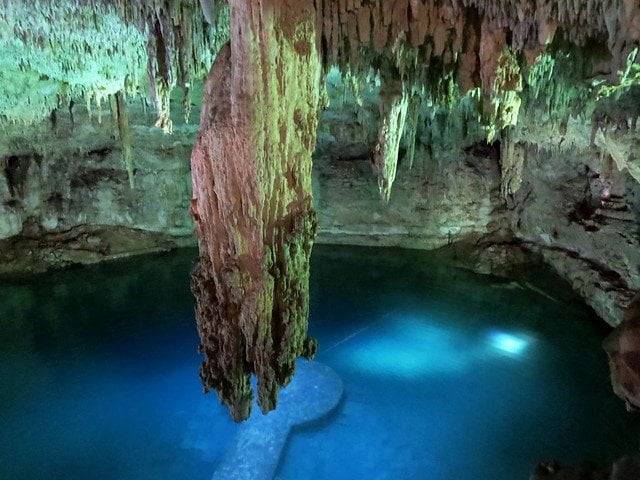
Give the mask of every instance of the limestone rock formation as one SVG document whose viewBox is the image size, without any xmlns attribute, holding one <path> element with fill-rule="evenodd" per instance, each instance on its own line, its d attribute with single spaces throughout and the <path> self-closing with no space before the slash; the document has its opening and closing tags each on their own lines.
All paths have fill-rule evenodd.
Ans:
<svg viewBox="0 0 640 480">
<path fill-rule="evenodd" d="M 389 86 L 387 81 L 383 86 L 380 101 L 380 114 L 381 122 L 378 141 L 374 151 L 373 164 L 378 176 L 379 189 L 382 200 L 388 203 L 392 186 L 396 176 L 398 158 L 401 139 L 404 131 L 409 103 L 408 93 L 403 85 L 396 81 L 395 88 Z"/>
<path fill-rule="evenodd" d="M 191 207 L 200 244 L 200 262 L 193 276 L 193 289 L 198 302 L 197 317 L 204 359 L 200 373 L 206 389 L 215 389 L 236 420 L 244 419 L 249 415 L 252 399 L 249 377 L 254 372 L 258 381 L 258 402 L 265 413 L 275 407 L 279 387 L 291 381 L 297 356 L 313 354 L 313 341 L 307 338 L 309 260 L 315 229 L 311 192 L 311 157 L 314 148 L 320 90 L 320 58 L 315 43 L 315 7 L 312 1 L 287 2 L 239 0 L 232 2 L 231 45 L 223 49 L 210 74 L 205 87 L 201 126 L 192 157 L 194 196 Z"/>
<path fill-rule="evenodd" d="M 0 138 L 0 258 L 0 274 L 37 272 L 78 263 L 92 263 L 128 255 L 195 245 L 192 222 L 187 211 L 191 194 L 189 162 L 195 127 L 184 125 L 178 117 L 175 135 L 168 136 L 149 125 L 150 118 L 137 101 L 127 107 L 129 124 L 131 171 L 123 160 L 126 156 L 113 118 L 108 118 L 106 113 L 102 123 L 90 119 L 84 108 L 76 107 L 73 118 L 66 112 L 59 113 L 55 127 L 49 122 L 32 126 L 6 125 Z M 130 187 L 130 178 L 134 180 L 135 190 Z"/>
<path fill-rule="evenodd" d="M 571 283 L 600 316 L 613 326 L 621 323 L 626 309 L 640 287 L 640 237 L 638 233 L 639 216 L 635 201 L 639 186 L 626 168 L 620 169 L 607 154 L 589 145 L 588 125 L 582 120 L 577 118 L 570 120 L 564 133 L 558 132 L 552 136 L 552 126 L 526 126 L 516 134 L 525 159 L 520 187 L 510 201 L 512 215 L 510 222 L 514 234 L 533 250 L 541 253 L 546 261 Z M 632 144 L 636 145 L 635 134 L 629 133 L 626 138 Z"/>
<path fill-rule="evenodd" d="M 308 259 L 316 227 L 312 201 L 311 155 L 316 149 L 315 189 L 321 240 L 434 248 L 461 240 L 482 247 L 483 269 L 510 257 L 507 248 L 534 252 L 555 268 L 610 325 L 619 325 L 640 288 L 640 5 L 634 0 L 394 0 L 231 0 L 223 3 L 210 0 L 59 0 L 26 2 L 3 0 L 0 4 L 0 123 L 11 126 L 0 150 L 0 236 L 15 245 L 88 245 L 95 227 L 183 230 L 189 227 L 171 207 L 144 208 L 164 191 L 177 208 L 183 205 L 188 185 L 173 189 L 171 179 L 184 176 L 180 160 L 194 132 L 175 119 L 177 109 L 188 120 L 197 78 L 205 75 L 223 42 L 231 40 L 212 70 L 206 85 L 200 131 L 192 157 L 193 211 L 202 256 L 194 278 L 204 362 L 202 374 L 206 388 L 216 388 L 237 419 L 246 417 L 250 403 L 249 374 L 258 375 L 260 404 L 265 411 L 273 408 L 278 387 L 289 381 L 295 358 L 312 347 L 306 337 Z M 64 150 L 63 160 L 50 154 L 66 138 L 87 138 L 86 130 L 100 132 L 114 151 L 103 163 L 88 149 Z M 159 140 L 146 130 L 147 92 L 156 109 L 155 124 L 176 140 Z M 110 99 L 112 122 L 102 128 L 102 102 Z M 40 152 L 37 142 L 24 149 L 23 138 L 39 138 L 50 152 Z M 82 210 L 74 199 L 88 194 L 92 204 Z M 342 94 L 332 85 L 334 72 L 341 71 Z M 176 86 L 183 91 L 181 108 L 171 96 Z M 68 183 L 55 168 L 68 164 Z M 173 173 L 154 182 L 153 175 L 169 170 Z M 86 120 L 84 114 L 96 110 L 97 120 Z M 14 124 L 29 125 L 19 135 Z M 322 118 L 316 146 L 318 115 Z"/>
<path fill-rule="evenodd" d="M 168 133 L 173 129 L 170 114 L 170 96 L 174 86 L 180 86 L 184 93 L 184 111 L 188 119 L 191 88 L 196 79 L 206 73 L 217 51 L 228 36 L 228 11 L 226 7 L 214 10 L 209 4 L 206 12 L 212 24 L 207 24 L 198 0 L 171 1 L 115 0 L 35 0 L 31 2 L 16 0 L 1 0 L 0 5 L 0 45 L 3 51 L 0 93 L 0 122 L 33 123 L 42 120 L 61 106 L 70 106 L 80 98 L 96 106 L 100 115 L 102 102 L 110 95 L 122 91 L 134 97 L 144 92 L 145 73 L 149 84 L 149 95 L 158 112 L 156 125 Z"/>
<path fill-rule="evenodd" d="M 628 409 L 633 410 L 640 409 L 640 295 L 638 295 L 629 308 L 624 321 L 606 340 L 604 346 L 608 354 L 613 388 L 617 395 L 625 401 Z"/>
</svg>

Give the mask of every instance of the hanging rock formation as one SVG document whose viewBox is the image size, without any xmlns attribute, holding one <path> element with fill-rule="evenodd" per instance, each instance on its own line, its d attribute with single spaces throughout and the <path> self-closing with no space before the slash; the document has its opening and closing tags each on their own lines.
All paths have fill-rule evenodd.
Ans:
<svg viewBox="0 0 640 480">
<path fill-rule="evenodd" d="M 158 112 L 156 125 L 169 134 L 173 128 L 170 113 L 170 93 L 176 85 L 184 90 L 184 107 L 190 106 L 189 92 L 194 81 L 206 73 L 220 47 L 228 37 L 228 7 L 213 9 L 211 2 L 204 2 L 208 12 L 203 12 L 198 0 L 131 0 L 37 0 L 26 2 L 19 0 L 1 0 L 0 5 L 0 46 L 3 51 L 0 91 L 0 122 L 34 123 L 45 118 L 55 109 L 83 96 L 89 106 L 95 104 L 100 114 L 101 103 L 109 95 L 122 90 L 131 96 L 143 94 L 144 75 L 146 70 L 150 97 Z M 209 25 L 205 19 L 205 13 L 213 24 Z M 187 117 L 190 108 L 183 108 Z"/>
<path fill-rule="evenodd" d="M 610 79 L 616 82 L 616 75 L 640 40 L 640 6 L 631 1 L 591 1 L 578 4 L 572 1 L 478 0 L 447 0 L 440 2 L 421 0 L 401 0 L 390 2 L 379 0 L 322 0 L 317 2 L 325 65 L 340 65 L 344 70 L 365 76 L 371 67 L 383 73 L 390 71 L 401 87 L 391 87 L 381 94 L 379 140 L 373 164 L 379 179 L 381 199 L 388 201 L 397 166 L 397 137 L 403 135 L 406 104 L 405 94 L 420 86 L 435 103 L 450 104 L 455 93 L 448 85 L 454 75 L 462 95 L 471 90 L 480 89 L 477 105 L 478 114 L 490 142 L 499 137 L 503 130 L 516 124 L 522 103 L 525 81 L 523 69 L 535 65 L 554 39 L 581 47 L 595 38 L 605 38 L 609 57 L 607 61 Z M 519 180 L 517 164 L 507 170 L 515 189 Z M 407 128 L 408 162 L 412 164 L 412 130 Z M 549 92 L 541 92 L 543 99 Z"/>
<path fill-rule="evenodd" d="M 200 245 L 200 262 L 193 275 L 193 289 L 197 299 L 197 317 L 204 359 L 200 373 L 206 389 L 215 389 L 236 420 L 247 419 L 251 406 L 250 374 L 255 373 L 258 381 L 258 402 L 264 413 L 275 407 L 279 387 L 288 383 L 294 372 L 296 357 L 314 354 L 314 342 L 307 338 L 309 259 L 316 226 L 311 194 L 311 157 L 314 147 L 320 89 L 321 63 L 316 47 L 315 8 L 312 0 L 295 2 L 236 0 L 231 3 L 231 45 L 223 49 L 212 69 L 206 84 L 200 131 L 192 157 L 194 192 L 192 208 Z"/>
<path fill-rule="evenodd" d="M 530 81 L 537 79 L 536 74 L 525 79 L 525 69 L 540 70 L 539 64 L 552 65 L 543 55 L 553 42 L 588 48 L 596 38 L 603 43 L 607 58 L 599 59 L 599 70 L 590 72 L 592 77 L 605 72 L 615 84 L 618 71 L 624 71 L 626 61 L 640 41 L 640 6 L 632 0 L 591 0 L 586 2 L 537 0 L 445 0 L 438 2 L 427 0 L 314 0 L 318 49 L 324 66 L 338 65 L 358 75 L 368 74 L 370 68 L 383 73 L 391 72 L 403 92 L 413 92 L 418 85 L 432 101 L 450 103 L 452 96 L 481 88 L 481 94 L 475 93 L 477 107 L 490 143 L 505 128 L 515 125 L 522 104 L 523 90 L 529 84 L 536 93 L 533 97 L 554 98 L 560 89 L 541 91 Z M 38 77 L 40 97 L 28 99 L 26 103 L 39 105 L 35 110 L 12 105 L 0 112 L 0 120 L 29 122 L 42 119 L 59 105 L 80 94 L 99 107 L 103 96 L 123 90 L 131 95 L 140 93 L 140 70 L 146 65 L 150 96 L 157 109 L 156 126 L 170 134 L 173 127 L 170 111 L 170 94 L 177 84 L 184 92 L 183 109 L 188 119 L 191 104 L 190 95 L 194 78 L 206 72 L 220 46 L 228 37 L 228 3 L 209 0 L 156 1 L 92 0 L 85 2 L 36 0 L 28 5 L 14 0 L 3 0 L 0 12 L 0 43 L 9 53 L 11 70 L 32 72 L 28 79 L 33 84 Z M 395 137 L 402 135 L 403 123 L 402 102 L 397 106 L 383 100 L 380 107 L 383 112 L 379 135 L 381 153 L 373 164 L 380 180 L 382 200 L 388 200 L 397 162 Z M 95 31 L 87 29 L 84 22 L 69 31 L 83 33 L 76 36 L 54 28 L 50 33 L 70 54 L 69 58 L 59 58 L 42 45 L 37 34 L 42 24 L 58 24 L 69 16 L 81 18 L 91 16 L 105 21 L 95 23 Z M 85 43 L 91 46 L 92 58 L 97 67 L 96 74 L 83 77 L 77 73 L 87 68 L 83 52 Z M 413 157 L 411 137 L 416 133 L 410 121 L 406 131 L 409 145 L 407 156 L 410 164 Z M 20 53 L 14 53 L 14 30 L 19 38 Z M 454 82 L 460 90 L 455 93 L 450 87 Z M 103 71 L 114 72 L 105 79 Z"/>
<path fill-rule="evenodd" d="M 592 156 L 585 175 L 573 149 L 591 154 L 596 150 L 638 181 L 640 173 L 636 144 L 625 134 L 636 131 L 640 114 L 637 90 L 640 85 L 640 5 L 635 0 L 227 0 L 133 0 L 0 0 L 0 80 L 0 122 L 33 124 L 47 118 L 56 130 L 61 111 L 68 110 L 73 122 L 73 107 L 80 98 L 101 117 L 101 102 L 110 95 L 124 163 L 132 186 L 142 184 L 144 159 L 134 158 L 125 105 L 147 91 L 157 110 L 156 126 L 169 133 L 173 128 L 171 93 L 175 86 L 183 89 L 183 112 L 188 119 L 193 80 L 207 72 L 221 44 L 231 41 L 212 69 L 205 90 L 201 129 L 192 158 L 194 190 L 193 212 L 200 242 L 201 260 L 194 274 L 204 364 L 201 372 L 206 387 L 216 389 L 238 419 L 246 417 L 251 401 L 249 375 L 255 372 L 259 381 L 259 402 L 264 411 L 274 408 L 277 388 L 291 377 L 295 357 L 312 349 L 306 337 L 308 261 L 315 225 L 311 202 L 311 153 L 314 148 L 321 79 L 334 65 L 344 72 L 361 108 L 363 85 L 375 83 L 381 88 L 374 114 L 360 112 L 356 122 L 363 130 L 378 123 L 364 156 L 373 163 L 382 200 L 389 202 L 402 151 L 410 168 L 419 146 L 421 165 L 431 161 L 440 200 L 423 177 L 399 188 L 398 197 L 405 200 L 404 215 L 420 225 L 402 230 L 389 211 L 365 211 L 362 232 L 388 240 L 369 226 L 386 214 L 393 232 L 404 231 L 432 246 L 480 230 L 511 230 L 513 238 L 542 253 L 613 326 L 619 324 L 625 306 L 638 288 L 637 236 L 631 230 L 637 208 L 631 188 L 608 196 L 605 173 Z M 22 230 L 33 210 L 9 184 L 0 187 L 7 199 L 0 207 L 0 225 L 9 237 Z M 443 165 L 443 150 L 460 161 L 461 151 L 481 152 L 461 165 Z M 556 161 L 568 166 L 564 172 L 547 165 Z M 467 193 L 470 181 L 482 195 Z M 427 230 L 422 223 L 440 213 Z M 563 137 L 548 139 L 551 127 Z M 16 151 L 5 155 L 13 167 Z M 549 188 L 550 177 L 563 188 Z M 615 244 L 615 255 L 602 247 Z M 61 203 L 55 195 L 46 205 Z M 18 168 L 35 169 L 33 162 Z M 494 193 L 496 174 L 501 184 Z"/>
<path fill-rule="evenodd" d="M 112 113 L 115 118 L 118 133 L 122 148 L 122 154 L 128 177 L 130 188 L 134 189 L 134 169 L 131 148 L 132 150 L 132 140 L 130 131 L 128 114 L 126 106 L 126 100 L 122 91 L 118 91 L 112 96 L 113 100 Z"/>
<path fill-rule="evenodd" d="M 397 81 L 386 81 L 381 91 L 380 106 L 380 113 L 381 123 L 378 142 L 374 151 L 373 164 L 378 176 L 378 180 L 380 195 L 383 201 L 388 203 L 391 192 L 391 188 L 396 176 L 399 149 L 405 126 L 409 102 L 409 98 L 404 85 Z"/>
<path fill-rule="evenodd" d="M 250 405 L 249 373 L 258 375 L 259 402 L 264 412 L 274 407 L 278 386 L 286 383 L 293 372 L 293 360 L 305 350 L 308 259 L 314 228 L 310 186 L 310 156 L 314 147 L 320 76 L 334 64 L 362 79 L 373 68 L 381 82 L 379 133 L 372 160 L 382 200 L 388 203 L 397 168 L 403 137 L 410 157 L 415 143 L 418 113 L 409 111 L 410 97 L 422 91 L 432 105 L 472 105 L 489 142 L 503 137 L 502 194 L 507 198 L 520 190 L 525 157 L 509 129 L 517 124 L 525 93 L 535 100 L 547 94 L 534 83 L 547 78 L 549 63 L 537 64 L 555 38 L 582 49 L 592 37 L 607 37 L 609 71 L 613 80 L 640 39 L 640 29 L 628 16 L 636 17 L 637 6 L 629 2 L 590 2 L 586 9 L 574 7 L 576 2 L 448 0 L 437 2 L 418 0 L 316 0 L 245 2 L 231 1 L 231 45 L 214 67 L 207 84 L 201 130 L 192 159 L 194 183 L 193 217 L 197 222 L 201 253 L 200 264 L 194 275 L 194 290 L 198 298 L 198 316 L 205 362 L 201 371 L 206 388 L 215 388 L 238 420 L 247 416 Z M 466 119 L 473 108 L 459 106 Z"/>
</svg>

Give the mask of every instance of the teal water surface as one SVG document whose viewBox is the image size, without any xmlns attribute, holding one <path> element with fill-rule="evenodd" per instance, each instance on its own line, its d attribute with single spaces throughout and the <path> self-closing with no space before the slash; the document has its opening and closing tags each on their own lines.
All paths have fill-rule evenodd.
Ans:
<svg viewBox="0 0 640 480">
<path fill-rule="evenodd" d="M 640 423 L 611 392 L 605 355 L 599 345 L 608 330 L 553 274 L 543 270 L 531 272 L 529 281 L 545 291 L 470 273 L 447 265 L 434 254 L 401 250 L 316 246 L 313 255 L 311 286 L 311 333 L 321 342 L 317 359 L 335 370 L 344 381 L 345 397 L 338 411 L 320 424 L 292 433 L 276 475 L 279 480 L 406 479 L 455 480 L 526 480 L 538 460 L 555 458 L 571 464 L 586 461 L 604 463 L 639 449 Z M 0 284 L 0 478 L 10 480 L 69 479 L 88 480 L 210 479 L 238 428 L 212 395 L 203 396 L 197 373 L 199 362 L 189 275 L 196 252 L 185 251 L 54 273 Z"/>
</svg>

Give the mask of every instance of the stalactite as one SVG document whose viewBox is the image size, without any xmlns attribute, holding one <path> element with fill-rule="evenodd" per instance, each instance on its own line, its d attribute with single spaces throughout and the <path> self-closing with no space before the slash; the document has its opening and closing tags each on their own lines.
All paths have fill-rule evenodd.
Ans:
<svg viewBox="0 0 640 480">
<path fill-rule="evenodd" d="M 320 28 L 325 64 L 338 64 L 349 78 L 362 77 L 373 64 L 383 73 L 394 72 L 408 85 L 422 85 L 432 104 L 452 105 L 468 92 L 479 90 L 481 101 L 472 103 L 480 109 L 480 121 L 484 127 L 487 141 L 492 142 L 506 130 L 517 124 L 525 93 L 525 70 L 532 66 L 539 74 L 544 70 L 537 65 L 542 54 L 554 42 L 572 42 L 583 47 L 591 35 L 583 35 L 583 28 L 595 35 L 607 34 L 610 38 L 622 39 L 614 49 L 609 41 L 610 51 L 627 51 L 640 41 L 640 29 L 621 30 L 619 25 L 630 24 L 623 14 L 624 8 L 609 11 L 603 2 L 594 2 L 589 15 L 542 0 L 536 3 L 511 0 L 447 0 L 435 3 L 422 0 L 400 0 L 396 2 L 325 0 L 318 24 Z M 396 173 L 396 162 L 381 154 L 391 119 L 387 110 L 381 114 L 381 136 L 374 165 L 379 175 L 381 195 L 387 199 Z M 557 121 L 566 122 L 569 106 L 579 96 L 579 89 L 571 89 L 553 82 L 538 82 L 536 94 L 528 98 L 538 102 L 545 99 L 548 104 L 563 103 L 568 106 Z M 417 113 L 411 110 L 405 135 L 409 164 L 413 153 L 411 138 L 418 129 L 411 126 Z M 444 141 L 449 130 L 458 128 L 455 122 L 435 128 L 433 137 Z M 608 25 L 592 13 L 606 11 L 613 20 Z M 541 85 L 549 85 L 550 92 L 540 90 Z M 439 117 L 453 122 L 453 116 Z M 466 115 L 464 119 L 475 119 L 475 115 Z M 450 88 L 455 81 L 461 88 Z"/>
<path fill-rule="evenodd" d="M 523 179 L 523 171 L 525 160 L 525 151 L 522 145 L 516 144 L 511 138 L 510 133 L 505 133 L 502 138 L 500 159 L 501 175 L 501 192 L 502 196 L 505 200 L 516 193 L 521 187 Z"/>
<path fill-rule="evenodd" d="M 155 101 L 157 113 L 157 119 L 154 127 L 162 129 L 164 133 L 169 134 L 173 133 L 173 123 L 171 119 L 170 97 L 172 88 L 163 78 L 157 78 L 155 82 L 155 86 L 154 90 L 155 94 Z"/>
<path fill-rule="evenodd" d="M 208 25 L 198 0 L 156 0 L 149 2 L 142 0 L 35 0 L 31 2 L 16 0 L 1 0 L 0 5 L 0 48 L 3 52 L 3 69 L 0 73 L 0 121 L 16 120 L 26 123 L 34 123 L 48 117 L 61 88 L 65 86 L 73 99 L 88 94 L 98 100 L 121 90 L 124 79 L 128 80 L 126 94 L 140 95 L 146 69 L 150 93 L 158 112 L 157 125 L 168 133 L 172 130 L 169 97 L 176 84 L 188 92 L 195 79 L 205 75 L 222 44 L 228 40 L 228 8 L 225 4 L 214 10 L 210 1 L 208 14 L 215 25 Z"/>
<path fill-rule="evenodd" d="M 406 157 L 408 169 L 412 169 L 414 164 L 416 148 L 417 137 L 422 107 L 423 92 L 413 92 L 410 96 L 408 105 L 407 116 L 405 131 Z"/>
<path fill-rule="evenodd" d="M 509 0 L 445 0 L 438 2 L 423 0 L 399 0 L 391 3 L 378 0 L 323 0 L 316 15 L 318 33 L 324 49 L 321 53 L 325 64 L 349 65 L 355 72 L 368 70 L 371 65 L 382 65 L 391 60 L 403 78 L 410 83 L 421 79 L 425 71 L 456 72 L 463 92 L 478 86 L 481 80 L 485 91 L 490 91 L 498 54 L 485 55 L 482 51 L 499 39 L 501 49 L 508 47 L 514 55 L 524 57 L 528 66 L 553 42 L 559 39 L 583 47 L 593 38 L 606 38 L 612 72 L 622 70 L 630 52 L 640 44 L 640 6 L 627 0 L 591 0 L 585 9 L 575 8 L 573 2 Z M 49 96 L 55 94 L 62 76 L 68 82 L 74 95 L 89 90 L 111 94 L 119 89 L 123 78 L 132 78 L 132 90 L 141 83 L 140 69 L 147 65 L 150 89 L 158 111 L 158 126 L 169 132 L 171 128 L 169 97 L 176 84 L 185 90 L 185 117 L 189 112 L 188 93 L 193 80 L 207 71 L 219 47 L 228 37 L 228 6 L 224 1 L 215 9 L 213 0 L 84 0 L 68 1 L 58 0 L 26 2 L 3 0 L 0 12 L 0 43 L 5 57 L 13 56 L 12 41 L 17 37 L 21 42 L 16 69 L 23 73 L 25 66 L 39 73 L 28 79 L 34 88 L 27 89 L 42 96 L 28 103 L 42 107 L 18 110 L 13 104 L 1 109 L 5 118 L 29 123 L 47 117 L 52 108 Z M 521 95 L 510 89 L 505 95 L 498 93 L 483 103 L 485 107 L 506 117 L 487 125 L 491 136 L 497 136 L 503 125 L 511 125 Z M 77 53 L 59 60 L 42 62 L 40 37 L 43 25 L 59 51 Z M 109 68 L 92 69 L 92 76 L 112 72 L 105 80 L 84 75 L 87 57 L 100 66 L 109 59 Z M 88 15 L 95 19 L 96 31 L 83 30 Z M 148 56 L 138 44 L 147 41 Z M 85 43 L 91 47 L 81 56 Z M 128 43 L 121 47 L 123 37 Z M 496 115 L 489 115 L 487 123 Z"/>
<path fill-rule="evenodd" d="M 136 82 L 144 71 L 144 35 L 138 29 L 119 18 L 117 10 L 111 3 L 72 2 L 61 0 L 35 0 L 28 2 L 17 0 L 1 0 L 0 5 L 0 48 L 3 68 L 0 74 L 0 120 L 15 118 L 26 123 L 34 123 L 48 117 L 60 92 L 72 98 L 80 98 L 86 91 L 107 95 L 115 93 L 122 85 L 124 78 L 129 76 Z"/>
<path fill-rule="evenodd" d="M 498 138 L 504 129 L 515 126 L 522 106 L 525 87 L 523 69 L 537 64 L 540 57 L 554 43 L 567 43 L 586 50 L 590 38 L 608 37 L 607 48 L 613 57 L 610 63 L 613 73 L 625 63 L 619 60 L 640 43 L 640 6 L 628 1 L 590 1 L 587 9 L 574 8 L 573 2 L 506 0 L 446 0 L 438 3 L 421 0 L 401 0 L 394 2 L 367 0 L 347 1 L 325 0 L 322 18 L 320 22 L 326 62 L 342 65 L 344 69 L 363 72 L 372 64 L 397 70 L 406 83 L 426 83 L 428 95 L 440 101 L 450 101 L 434 92 L 445 90 L 447 73 L 455 71 L 463 94 L 480 86 L 483 101 L 479 103 L 488 142 Z M 565 123 L 573 103 L 580 104 L 581 87 L 572 87 L 570 82 L 558 82 L 554 80 L 538 83 L 536 95 L 528 97 L 536 102 L 546 101 L 549 112 L 558 104 L 562 112 L 554 121 Z M 624 84 L 624 72 L 618 81 L 612 77 L 613 84 Z M 578 83 L 583 83 L 588 76 L 582 76 Z M 582 65 L 576 65 L 576 71 L 582 71 Z M 563 55 L 556 50 L 552 55 Z"/>
<path fill-rule="evenodd" d="M 98 92 L 94 92 L 94 96 L 96 104 L 97 120 L 98 124 L 102 124 L 102 106 L 103 96 L 102 94 L 98 94 Z"/>
<path fill-rule="evenodd" d="M 70 100 L 68 104 L 68 111 L 71 125 L 73 126 L 71 127 L 75 126 L 74 109 L 75 102 L 71 99 Z"/>
<path fill-rule="evenodd" d="M 499 57 L 495 72 L 494 82 L 490 90 L 486 94 L 489 98 L 488 102 L 489 108 L 485 110 L 485 123 L 487 130 L 487 140 L 490 144 L 497 137 L 498 133 L 506 128 L 516 126 L 522 102 L 520 94 L 523 89 L 522 77 L 519 65 L 513 53 L 506 48 Z"/>
<path fill-rule="evenodd" d="M 198 0 L 159 0 L 149 3 L 137 0 L 131 5 L 124 0 L 111 0 L 117 3 L 123 16 L 143 25 L 149 33 L 147 39 L 148 62 L 147 69 L 152 99 L 156 105 L 157 113 L 156 126 L 166 133 L 173 133 L 173 124 L 171 117 L 170 101 L 171 93 L 177 84 L 184 90 L 183 104 L 186 123 L 189 119 L 190 107 L 189 91 L 196 78 L 205 74 L 219 49 L 228 38 L 228 7 L 214 9 L 212 1 L 199 2 Z M 209 24 L 207 29 L 202 24 Z"/>
<path fill-rule="evenodd" d="M 134 172 L 132 152 L 132 140 L 126 103 L 124 92 L 121 90 L 114 94 L 115 104 L 115 113 L 118 131 L 121 144 L 122 154 L 123 159 L 127 172 L 130 188 L 134 190 Z"/>
<path fill-rule="evenodd" d="M 215 17 L 215 0 L 200 0 L 201 7 L 206 20 L 211 25 L 215 27 L 216 26 Z"/>
<path fill-rule="evenodd" d="M 192 158 L 194 190 L 192 213 L 197 226 L 201 261 L 193 276 L 193 289 L 197 299 L 197 317 L 204 359 L 201 376 L 206 389 L 215 389 L 236 420 L 248 417 L 251 401 L 248 376 L 254 372 L 258 380 L 258 403 L 265 412 L 275 407 L 278 388 L 288 383 L 294 371 L 296 356 L 314 354 L 314 342 L 307 337 L 309 258 L 315 230 L 315 219 L 311 199 L 311 156 L 314 148 L 320 90 L 321 61 L 316 47 L 315 8 L 312 0 L 299 0 L 295 2 L 232 0 L 231 47 L 223 50 L 211 71 L 205 87 L 201 127 Z"/>
<path fill-rule="evenodd" d="M 380 95 L 380 123 L 378 141 L 374 151 L 373 165 L 378 177 L 378 184 L 381 200 L 386 203 L 390 200 L 391 189 L 396 176 L 399 150 L 407 116 L 409 97 L 406 86 L 398 80 L 384 80 Z"/>
</svg>

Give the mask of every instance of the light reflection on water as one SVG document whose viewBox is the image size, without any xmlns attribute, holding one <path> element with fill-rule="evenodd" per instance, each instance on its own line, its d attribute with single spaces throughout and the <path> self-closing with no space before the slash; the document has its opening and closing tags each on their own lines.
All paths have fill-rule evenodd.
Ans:
<svg viewBox="0 0 640 480">
<path fill-rule="evenodd" d="M 556 457 L 571 463 L 586 459 L 606 461 L 638 447 L 639 426 L 610 391 L 605 355 L 599 347 L 604 332 L 589 311 L 559 285 L 553 292 L 560 302 L 552 302 L 530 289 L 504 288 L 501 283 L 444 266 L 433 257 L 416 252 L 325 247 L 316 247 L 313 258 L 311 331 L 320 341 L 318 360 L 332 367 L 344 381 L 345 398 L 340 410 L 325 422 L 295 432 L 288 443 L 277 477 L 282 480 L 402 479 L 459 480 L 525 480 L 538 460 Z M 199 361 L 188 277 L 193 252 L 183 253 L 49 275 L 34 282 L 0 285 L 0 406 L 0 479 L 70 479 L 87 480 L 209 479 L 238 429 L 213 396 L 202 396 L 197 373 Z M 555 280 L 538 271 L 546 284 Z"/>
<path fill-rule="evenodd" d="M 360 372 L 373 375 L 387 374 L 413 378 L 441 375 L 454 375 L 472 369 L 482 362 L 490 362 L 498 360 L 495 356 L 521 357 L 531 347 L 534 341 L 529 334 L 501 331 L 491 331 L 484 333 L 461 330 L 454 325 L 433 323 L 429 317 L 422 318 L 407 316 L 389 316 L 384 321 L 378 322 L 358 339 L 353 336 L 352 345 L 343 353 L 347 358 L 346 363 Z"/>
<path fill-rule="evenodd" d="M 492 332 L 489 336 L 489 340 L 491 347 L 500 352 L 512 356 L 520 356 L 524 354 L 531 345 L 533 343 L 532 338 L 525 334 L 510 333 L 498 331 L 496 332 Z"/>
</svg>

